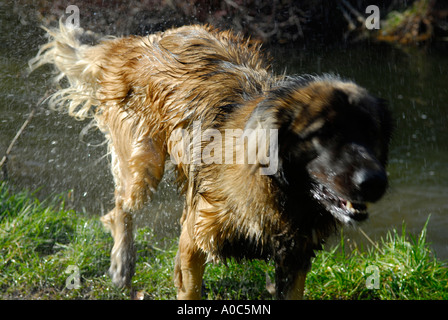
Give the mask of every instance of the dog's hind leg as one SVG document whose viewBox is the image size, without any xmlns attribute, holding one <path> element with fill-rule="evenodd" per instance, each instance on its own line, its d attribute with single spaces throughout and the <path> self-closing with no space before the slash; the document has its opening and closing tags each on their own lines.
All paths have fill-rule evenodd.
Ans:
<svg viewBox="0 0 448 320">
<path fill-rule="evenodd" d="M 198 248 L 196 246 L 191 238 L 186 226 L 184 223 L 179 242 L 179 246 L 176 258 L 174 274 L 175 274 L 175 283 L 178 288 L 178 294 L 177 298 L 180 300 L 197 300 L 201 299 L 202 279 L 205 268 L 206 258 L 204 253 Z"/>
<path fill-rule="evenodd" d="M 109 228 L 114 239 L 114 245 L 111 252 L 111 265 L 109 270 L 113 283 L 119 287 L 130 287 L 131 281 L 135 268 L 135 251 L 133 241 L 133 218 L 131 212 L 123 210 L 123 202 L 121 198 L 117 197 L 116 202 L 116 206 L 106 215 L 101 218 L 101 220 L 106 227 Z"/>
<path fill-rule="evenodd" d="M 135 254 L 133 234 L 133 214 L 142 207 L 155 190 L 163 175 L 166 150 L 162 137 L 140 137 L 134 140 L 126 139 L 126 135 L 122 134 L 111 138 L 112 171 L 115 181 L 115 208 L 100 219 L 104 225 L 110 229 L 114 240 L 114 244 L 111 254 L 111 265 L 109 271 L 113 281 L 118 287 L 130 287 L 135 265 Z"/>
</svg>

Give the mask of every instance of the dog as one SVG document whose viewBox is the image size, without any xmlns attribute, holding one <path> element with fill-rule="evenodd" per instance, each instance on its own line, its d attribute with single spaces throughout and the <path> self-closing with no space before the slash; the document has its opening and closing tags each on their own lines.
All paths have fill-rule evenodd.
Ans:
<svg viewBox="0 0 448 320">
<path fill-rule="evenodd" d="M 389 187 L 386 168 L 393 124 L 386 101 L 375 97 L 353 82 L 334 75 L 277 76 L 271 69 L 269 56 L 261 50 L 261 44 L 229 31 L 221 31 L 209 25 L 184 26 L 145 36 L 111 37 L 101 38 L 80 28 L 71 28 L 60 22 L 58 29 L 46 29 L 50 39 L 30 62 L 32 70 L 44 64 L 53 64 L 57 70 L 56 81 L 66 85 L 49 98 L 50 105 L 78 119 L 92 118 L 107 138 L 115 187 L 115 208 L 100 219 L 113 235 L 110 272 L 113 282 L 120 287 L 130 286 L 135 264 L 135 252 L 133 240 L 133 217 L 155 191 L 164 173 L 166 161 L 172 161 L 186 199 L 181 219 L 181 231 L 174 271 L 174 282 L 178 289 L 178 299 L 200 299 L 203 274 L 207 261 L 224 261 L 232 256 L 237 259 L 269 259 L 275 261 L 275 296 L 280 299 L 299 299 L 303 297 L 305 280 L 316 250 L 320 250 L 325 239 L 343 225 L 354 225 L 368 217 L 366 204 L 380 199 Z"/>
</svg>

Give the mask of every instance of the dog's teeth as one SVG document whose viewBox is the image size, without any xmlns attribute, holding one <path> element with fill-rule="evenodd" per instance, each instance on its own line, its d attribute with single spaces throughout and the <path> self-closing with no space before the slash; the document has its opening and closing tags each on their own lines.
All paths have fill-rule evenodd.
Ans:
<svg viewBox="0 0 448 320">
<path fill-rule="evenodd" d="M 349 211 L 354 212 L 356 212 L 356 210 L 353 206 L 353 204 L 349 201 L 346 202 L 346 207 Z"/>
</svg>

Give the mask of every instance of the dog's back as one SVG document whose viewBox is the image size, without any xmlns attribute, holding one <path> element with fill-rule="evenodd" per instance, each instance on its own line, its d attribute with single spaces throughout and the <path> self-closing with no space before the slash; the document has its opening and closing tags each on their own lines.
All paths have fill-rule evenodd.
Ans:
<svg viewBox="0 0 448 320">
<path fill-rule="evenodd" d="M 60 109 L 67 109 L 70 115 L 82 119 L 99 114 L 106 108 L 121 108 L 134 116 L 143 117 L 154 132 L 160 132 L 164 123 L 168 122 L 174 127 L 187 118 L 191 120 L 192 113 L 202 114 L 207 109 L 212 110 L 225 104 L 239 103 L 265 91 L 275 80 L 268 71 L 269 67 L 262 53 L 258 42 L 246 40 L 230 32 L 220 32 L 211 27 L 197 26 L 190 26 L 174 29 L 144 37 L 104 38 L 94 46 L 81 43 L 82 39 L 88 33 L 81 29 L 66 27 L 61 21 L 59 29 L 46 29 L 51 39 L 49 43 L 41 47 L 37 56 L 29 62 L 32 70 L 44 64 L 55 64 L 59 73 L 54 79 L 59 82 L 66 76 L 70 85 L 66 88 L 55 93 L 50 100 L 51 105 Z"/>
</svg>

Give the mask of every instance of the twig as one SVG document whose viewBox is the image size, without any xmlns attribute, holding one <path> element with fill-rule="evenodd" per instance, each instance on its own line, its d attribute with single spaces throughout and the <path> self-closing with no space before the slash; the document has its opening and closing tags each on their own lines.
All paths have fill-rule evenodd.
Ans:
<svg viewBox="0 0 448 320">
<path fill-rule="evenodd" d="M 364 236 L 379 252 L 380 250 L 380 253 L 384 255 L 384 253 L 378 245 L 378 244 L 373 241 L 363 230 L 362 228 L 358 227 L 358 229 Z"/>
<path fill-rule="evenodd" d="M 12 140 L 0 162 L 0 168 L 2 168 L 3 174 L 3 180 L 7 180 L 8 179 L 7 166 L 6 166 L 8 159 L 8 157 L 18 139 L 21 135 L 25 129 L 26 127 L 34 116 L 38 106 L 47 98 L 48 94 L 48 91 L 47 94 L 42 97 L 36 104 L 31 111 L 27 118 L 18 131 Z"/>
<path fill-rule="evenodd" d="M 33 117 L 36 111 L 36 108 L 33 108 L 27 118 L 18 131 L 8 147 L 5 154 L 0 162 L 0 166 L 3 170 L 4 180 L 7 180 L 7 173 L 6 164 L 8 159 L 8 157 L 13 147 L 20 136 L 23 132 L 26 127 Z"/>
<path fill-rule="evenodd" d="M 20 136 L 35 114 L 37 107 L 41 105 L 41 103 L 47 99 L 49 95 L 48 90 L 45 95 L 40 99 L 39 100 L 33 108 L 27 118 L 18 131 L 12 140 L 5 153 L 5 154 L 0 162 L 0 168 L 2 168 L 3 172 L 3 180 L 7 180 L 8 175 L 7 173 L 7 169 L 6 165 L 8 160 L 8 157 L 14 146 L 16 142 Z"/>
<path fill-rule="evenodd" d="M 344 0 L 340 0 L 341 3 L 357 18 L 358 22 L 362 23 L 363 25 L 365 22 L 365 20 L 362 14 L 353 7 L 348 1 Z"/>
<path fill-rule="evenodd" d="M 344 17 L 348 23 L 348 27 L 349 31 L 352 31 L 356 29 L 356 25 L 355 24 L 351 18 L 348 12 L 341 6 L 339 6 L 339 7 L 342 12 Z"/>
</svg>

